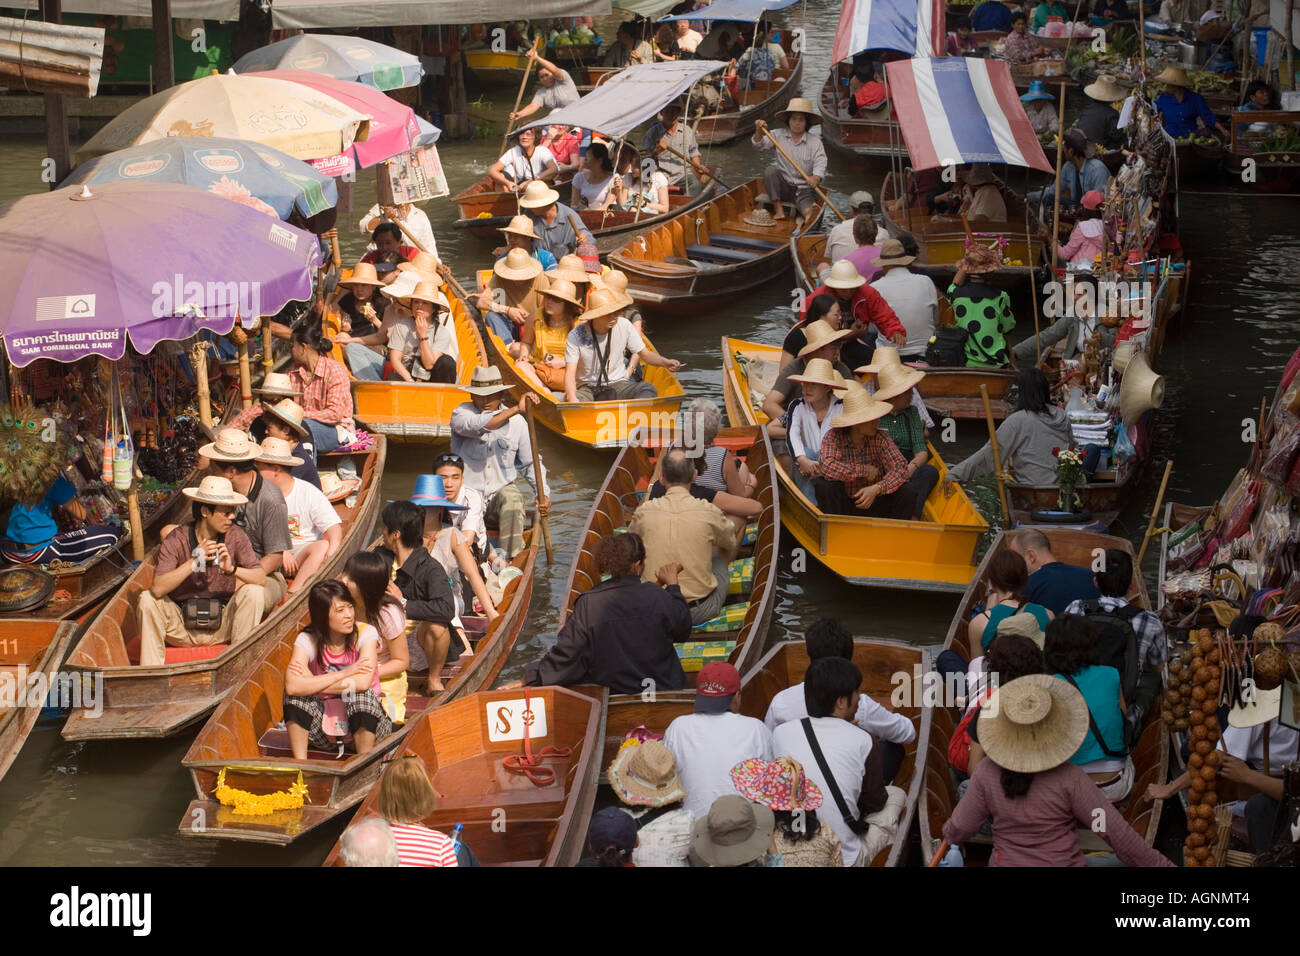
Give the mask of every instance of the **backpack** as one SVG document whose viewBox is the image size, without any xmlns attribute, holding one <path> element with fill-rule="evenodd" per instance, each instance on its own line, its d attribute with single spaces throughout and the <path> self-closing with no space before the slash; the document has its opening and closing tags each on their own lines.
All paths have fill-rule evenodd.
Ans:
<svg viewBox="0 0 1300 956">
<path fill-rule="evenodd" d="M 937 329 L 927 345 L 925 360 L 928 365 L 942 367 L 965 366 L 966 362 L 965 347 L 968 336 L 967 329 L 955 326 L 945 326 Z"/>
<path fill-rule="evenodd" d="M 1137 639 L 1132 622 L 1143 609 L 1130 605 L 1121 606 L 1111 611 L 1103 609 L 1099 601 L 1090 599 L 1082 604 L 1083 612 L 1089 619 L 1095 631 L 1101 665 L 1114 667 L 1120 673 L 1122 693 L 1126 702 L 1132 702 L 1135 698 L 1140 673 L 1137 655 Z"/>
</svg>

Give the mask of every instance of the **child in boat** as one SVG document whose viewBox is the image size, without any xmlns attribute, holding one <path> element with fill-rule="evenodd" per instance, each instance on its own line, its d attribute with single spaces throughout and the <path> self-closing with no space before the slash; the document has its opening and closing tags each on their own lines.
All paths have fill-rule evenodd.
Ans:
<svg viewBox="0 0 1300 956">
<path fill-rule="evenodd" d="M 421 822 L 433 813 L 437 805 L 437 796 L 421 757 L 415 753 L 406 753 L 401 758 L 390 761 L 383 771 L 378 794 L 378 811 L 389 824 L 395 842 L 400 866 L 459 867 L 456 843 L 443 832 L 424 826 Z"/>
<path fill-rule="evenodd" d="M 519 371 L 549 391 L 563 391 L 566 365 L 564 355 L 568 337 L 582 308 L 574 284 L 566 279 L 551 279 L 541 295 L 542 307 L 532 322 L 520 327 L 520 341 L 510 346 L 511 355 L 515 358 Z"/>
</svg>

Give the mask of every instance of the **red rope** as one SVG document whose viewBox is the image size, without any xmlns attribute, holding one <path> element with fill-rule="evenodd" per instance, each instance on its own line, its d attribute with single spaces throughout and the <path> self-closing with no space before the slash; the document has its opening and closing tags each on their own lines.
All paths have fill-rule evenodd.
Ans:
<svg viewBox="0 0 1300 956">
<path fill-rule="evenodd" d="M 512 754 L 503 758 L 503 766 L 508 772 L 525 776 L 537 786 L 549 786 L 555 782 L 555 771 L 551 768 L 541 766 L 542 760 L 563 758 L 571 755 L 573 748 L 565 747 L 544 746 L 537 754 L 533 753 L 531 746 L 530 720 L 524 719 L 524 755 Z M 525 716 L 531 712 L 531 694 L 525 686 Z"/>
</svg>

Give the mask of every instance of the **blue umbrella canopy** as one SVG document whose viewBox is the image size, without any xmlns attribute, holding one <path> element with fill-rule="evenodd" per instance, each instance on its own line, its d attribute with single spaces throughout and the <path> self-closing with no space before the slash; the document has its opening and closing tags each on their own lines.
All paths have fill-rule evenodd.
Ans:
<svg viewBox="0 0 1300 956">
<path fill-rule="evenodd" d="M 301 34 L 266 46 L 246 54 L 235 63 L 233 69 L 236 75 L 281 69 L 291 69 L 319 73 L 343 80 L 358 82 L 381 91 L 403 88 L 418 85 L 423 74 L 419 57 L 385 45 L 356 37 L 322 34 Z"/>
<path fill-rule="evenodd" d="M 208 137 L 170 137 L 118 150 L 81 164 L 61 183 L 61 187 L 126 182 L 174 183 L 194 186 L 285 219 L 295 210 L 308 219 L 336 205 L 338 198 L 336 181 L 305 163 L 271 147 L 239 139 Z"/>
</svg>

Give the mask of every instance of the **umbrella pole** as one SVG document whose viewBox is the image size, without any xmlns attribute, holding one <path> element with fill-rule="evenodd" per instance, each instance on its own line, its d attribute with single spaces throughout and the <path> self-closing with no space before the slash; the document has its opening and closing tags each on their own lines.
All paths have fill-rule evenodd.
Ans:
<svg viewBox="0 0 1300 956">
<path fill-rule="evenodd" d="M 848 219 L 831 201 L 826 193 L 817 185 L 813 185 L 807 172 L 803 170 L 775 139 L 770 130 L 765 128 L 764 133 L 773 145 L 802 176 L 808 184 L 821 198 L 829 208 L 833 210 L 840 219 L 844 220 Z"/>
<path fill-rule="evenodd" d="M 128 518 L 131 526 L 132 548 L 133 560 L 138 563 L 145 559 L 145 547 L 143 535 L 143 523 L 139 500 L 138 479 L 133 481 L 127 494 Z"/>
<path fill-rule="evenodd" d="M 518 113 L 532 68 L 534 60 L 529 57 L 525 72 L 518 91 L 513 112 Z M 503 136 L 499 154 L 504 154 L 509 137 L 513 131 L 514 120 L 510 119 L 507 124 L 507 129 Z M 535 44 L 534 49 L 541 45 Z M 540 56 L 540 48 L 538 52 Z"/>
<path fill-rule="evenodd" d="M 448 267 L 444 264 L 439 266 L 439 273 L 457 295 L 463 300 L 469 301 L 469 294 L 455 278 Z"/>
<path fill-rule="evenodd" d="M 245 333 L 237 344 L 241 402 L 243 410 L 249 408 L 252 404 L 251 371 L 249 353 L 249 340 Z"/>
<path fill-rule="evenodd" d="M 272 373 L 274 366 L 273 346 L 274 342 L 271 326 L 271 320 L 269 316 L 261 316 L 263 344 L 263 377 Z"/>
<path fill-rule="evenodd" d="M 195 344 L 191 351 L 191 358 L 195 373 L 200 421 L 205 428 L 211 429 L 212 423 L 211 401 L 207 368 L 207 344 L 201 341 Z"/>
<path fill-rule="evenodd" d="M 1027 202 L 1025 208 L 1026 250 L 1026 261 L 1029 267 L 1031 290 L 1031 302 L 1033 313 L 1037 359 L 1036 366 L 1041 368 L 1042 362 L 1042 350 L 1040 336 L 1039 304 L 1037 298 L 1035 273 L 1037 264 L 1032 258 L 1032 243 L 1029 219 L 1029 208 Z"/>
<path fill-rule="evenodd" d="M 1000 458 L 1000 452 L 996 432 L 996 428 L 990 405 L 987 385 L 982 383 L 980 387 L 989 433 L 990 441 L 999 493 L 999 497 L 1005 526 L 1010 528 L 1011 520 L 1005 484 L 1005 479 Z"/>
</svg>

